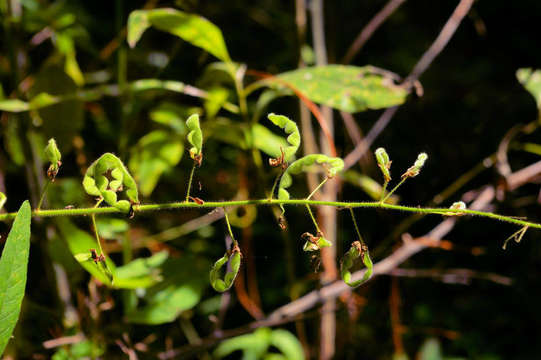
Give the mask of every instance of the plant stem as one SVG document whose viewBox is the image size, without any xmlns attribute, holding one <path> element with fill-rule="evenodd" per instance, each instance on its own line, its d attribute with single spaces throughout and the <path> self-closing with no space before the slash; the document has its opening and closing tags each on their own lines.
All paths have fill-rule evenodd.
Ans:
<svg viewBox="0 0 541 360">
<path fill-rule="evenodd" d="M 398 188 L 405 182 L 408 177 L 403 177 L 401 181 L 381 200 L 382 203 L 386 203 L 385 202 Z M 385 191 L 385 188 L 384 189 Z"/>
<path fill-rule="evenodd" d="M 213 208 L 235 206 L 263 206 L 286 205 L 299 205 L 330 206 L 340 208 L 373 208 L 424 214 L 430 214 L 441 215 L 453 213 L 459 213 L 463 215 L 475 216 L 494 219 L 504 222 L 525 226 L 532 228 L 541 229 L 541 224 L 519 219 L 515 217 L 496 214 L 489 212 L 466 209 L 461 210 L 445 208 L 437 208 L 397 205 L 378 202 L 361 202 L 329 201 L 298 199 L 281 200 L 277 199 L 270 200 L 266 199 L 241 200 L 227 201 L 209 201 L 199 204 L 193 202 L 187 203 L 185 201 L 169 203 L 136 205 L 132 208 L 135 213 L 149 212 L 165 210 L 192 208 Z M 90 208 L 35 210 L 31 213 L 33 217 L 81 216 L 86 216 L 94 214 L 101 214 L 124 213 L 115 207 L 93 207 Z M 14 220 L 16 212 L 0 214 L 0 221 Z"/>
<path fill-rule="evenodd" d="M 326 183 L 329 178 L 327 176 L 310 194 L 306 199 L 307 200 L 309 200 L 322 186 Z"/>
<path fill-rule="evenodd" d="M 349 209 L 352 219 L 357 235 L 361 244 L 364 244 L 364 241 L 362 237 L 356 220 L 353 209 L 351 208 L 349 208 Z"/>
<path fill-rule="evenodd" d="M 385 180 L 383 186 L 380 201 L 383 202 L 385 201 L 387 197 L 386 196 L 386 192 L 389 181 L 387 180 Z"/>
<path fill-rule="evenodd" d="M 193 177 L 196 166 L 196 162 L 194 160 L 193 166 L 191 170 L 191 171 L 188 184 L 186 199 L 186 200 L 184 201 L 189 202 L 190 193 Z"/>
<path fill-rule="evenodd" d="M 36 211 L 40 211 L 41 207 L 43 202 L 48 188 L 51 182 L 49 179 L 48 179 L 42 191 L 39 202 L 38 203 Z"/>
<path fill-rule="evenodd" d="M 224 215 L 228 229 L 228 230 L 233 242 L 233 246 L 237 246 L 238 244 L 238 243 L 233 234 L 229 219 L 225 207 L 223 208 L 224 212 Z"/>
<path fill-rule="evenodd" d="M 313 222 L 318 233 L 320 233 L 321 232 L 316 220 L 312 212 L 309 204 L 306 204 L 306 207 Z"/>
<path fill-rule="evenodd" d="M 99 237 L 98 230 L 95 217 L 96 214 L 91 214 L 91 217 L 94 231 L 100 255 L 104 255 L 103 250 L 101 244 L 100 238 Z M 103 201 L 103 199 L 100 199 L 96 204 L 94 207 L 95 209 L 99 208 L 99 206 Z"/>
</svg>

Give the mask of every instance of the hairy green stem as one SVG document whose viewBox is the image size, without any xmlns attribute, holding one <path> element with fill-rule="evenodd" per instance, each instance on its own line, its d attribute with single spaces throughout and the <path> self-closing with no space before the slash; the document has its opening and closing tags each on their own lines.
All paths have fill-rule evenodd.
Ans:
<svg viewBox="0 0 541 360">
<path fill-rule="evenodd" d="M 361 202 L 329 201 L 298 199 L 281 200 L 277 199 L 255 199 L 251 200 L 217 201 L 209 201 L 199 204 L 194 202 L 186 203 L 185 201 L 169 203 L 155 204 L 133 205 L 133 212 L 136 214 L 146 212 L 191 208 L 213 208 L 235 206 L 251 206 L 298 205 L 329 206 L 341 208 L 374 208 L 425 214 L 435 214 L 439 215 L 455 213 L 463 215 L 476 216 L 488 218 L 532 228 L 541 229 L 541 224 L 519 219 L 511 216 L 506 216 L 488 212 L 466 209 L 432 208 L 427 208 L 412 206 L 397 205 L 378 202 Z M 32 216 L 39 217 L 78 216 L 86 216 L 94 214 L 123 214 L 122 211 L 114 207 L 104 207 L 96 208 L 91 208 L 36 210 L 32 212 Z M 0 221 L 5 221 L 14 219 L 16 215 L 16 211 L 11 213 L 0 214 Z"/>
<path fill-rule="evenodd" d="M 40 210 L 46 194 L 48 188 L 51 182 L 48 178 L 47 181 L 42 191 L 37 207 L 37 211 L 39 211 Z"/>
<path fill-rule="evenodd" d="M 362 237 L 356 220 L 353 209 L 351 208 L 349 208 L 349 209 L 354 226 L 359 240 L 362 243 L 360 244 L 364 244 L 364 241 Z"/>
<path fill-rule="evenodd" d="M 306 199 L 306 200 L 310 200 L 313 195 L 326 183 L 329 178 L 327 176 L 310 194 Z"/>
<path fill-rule="evenodd" d="M 408 177 L 403 177 L 401 181 L 381 200 L 382 203 L 386 203 L 385 202 L 401 185 L 405 182 Z"/>
<path fill-rule="evenodd" d="M 96 217 L 96 214 L 92 214 L 91 217 L 92 222 L 95 235 L 97 244 L 98 245 L 99 255 L 104 255 L 103 248 L 102 250 L 101 242 L 99 236 L 97 225 L 95 217 Z M 99 208 L 99 206 L 103 201 L 103 199 L 100 199 L 96 204 L 94 208 Z"/>
<path fill-rule="evenodd" d="M 313 222 L 318 233 L 320 233 L 321 232 L 316 220 L 312 212 L 309 204 L 306 204 L 306 207 Z"/>
<path fill-rule="evenodd" d="M 233 234 L 232 230 L 228 216 L 227 212 L 225 208 L 225 207 L 223 208 L 224 214 L 224 215 L 228 229 L 228 230 L 233 242 L 233 246 L 238 246 L 238 243 Z"/>
<path fill-rule="evenodd" d="M 186 200 L 184 201 L 189 202 L 190 193 L 193 177 L 196 166 L 196 162 L 194 160 L 193 166 L 191 170 L 191 171 L 188 184 L 186 199 Z"/>
</svg>

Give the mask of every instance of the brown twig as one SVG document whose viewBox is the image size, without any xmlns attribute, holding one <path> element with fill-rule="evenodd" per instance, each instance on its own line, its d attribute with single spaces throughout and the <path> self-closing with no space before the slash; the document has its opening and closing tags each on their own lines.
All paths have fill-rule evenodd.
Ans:
<svg viewBox="0 0 541 360">
<path fill-rule="evenodd" d="M 422 56 L 404 82 L 404 86 L 411 87 L 427 69 L 434 60 L 441 52 L 454 34 L 459 25 L 471 7 L 474 0 L 461 0 L 451 16 L 446 23 L 434 42 Z M 398 109 L 398 106 L 387 108 L 360 144 L 358 144 L 350 154 L 348 154 L 344 160 L 345 164 L 344 170 L 349 168 L 359 160 L 369 148 L 374 141 L 388 124 Z"/>
<path fill-rule="evenodd" d="M 349 64 L 373 34 L 381 25 L 405 0 L 390 0 L 363 28 L 348 49 L 345 55 L 342 60 L 342 64 Z"/>
</svg>

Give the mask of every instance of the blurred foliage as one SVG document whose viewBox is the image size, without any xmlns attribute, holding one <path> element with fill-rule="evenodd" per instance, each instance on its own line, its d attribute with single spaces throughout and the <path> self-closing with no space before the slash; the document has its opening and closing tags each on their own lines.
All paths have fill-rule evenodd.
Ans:
<svg viewBox="0 0 541 360">
<path fill-rule="evenodd" d="M 63 157 L 55 183 L 49 184 L 42 208 L 86 207 L 95 205 L 95 196 L 86 195 L 81 182 L 89 166 L 104 153 L 115 153 L 126 173 L 101 180 L 108 184 L 133 176 L 141 203 L 183 201 L 193 162 L 188 155 L 186 119 L 198 113 L 204 142 L 204 163 L 195 172 L 191 195 L 204 200 L 266 198 L 280 169 L 269 168 L 268 158 L 278 158 L 291 146 L 298 148 L 297 159 L 307 155 L 291 136 L 266 120 L 266 113 L 284 114 L 301 127 L 297 91 L 313 102 L 351 113 L 363 134 L 369 131 L 385 107 L 404 104 L 373 147 L 385 146 L 393 156 L 393 167 L 406 169 L 418 153 L 424 150 L 431 156 L 421 175 L 400 189 L 388 202 L 424 205 L 466 171 L 496 151 L 506 133 L 517 125 L 539 123 L 541 50 L 535 44 L 541 4 L 532 0 L 514 4 L 500 0 L 476 2 L 449 44 L 421 79 L 425 94 L 419 99 L 398 85 L 393 72 L 405 77 L 436 36 L 457 2 L 407 1 L 380 27 L 349 66 L 335 65 L 297 69 L 300 59 L 313 66 L 315 55 L 309 27 L 300 42 L 295 23 L 295 6 L 291 1 L 114 1 L 10 0 L 0 1 L 2 26 L 0 48 L 0 211 L 15 212 L 26 198 L 35 208 L 45 185 L 48 163 L 42 149 L 53 136 Z M 140 358 L 155 358 L 172 344 L 191 355 L 221 358 L 299 359 L 317 357 L 319 333 L 318 311 L 306 312 L 300 322 L 259 329 L 198 349 L 197 342 L 253 321 L 253 306 L 267 313 L 318 286 L 312 264 L 318 260 L 303 253 L 300 235 L 313 226 L 300 207 L 287 210 L 288 230 L 282 233 L 270 208 L 262 207 L 256 210 L 236 209 L 231 222 L 243 253 L 243 263 L 230 300 L 216 295 L 209 283 L 209 268 L 228 248 L 227 228 L 219 216 L 210 222 L 203 211 L 192 210 L 123 216 L 97 216 L 97 226 L 107 256 L 105 262 L 93 261 L 91 249 L 97 249 L 90 217 L 33 219 L 27 285 L 20 318 L 4 354 L 13 358 L 104 359 L 126 358 L 126 349 L 135 351 Z M 405 353 L 394 357 L 426 359 L 533 359 L 541 352 L 535 339 L 541 336 L 538 280 L 541 269 L 540 234 L 532 230 L 503 253 L 500 246 L 513 227 L 477 219 L 463 219 L 446 238 L 452 241 L 452 252 L 433 248 L 407 261 L 403 267 L 428 269 L 465 268 L 513 277 L 511 287 L 474 279 L 465 286 L 421 278 L 400 279 L 400 312 Z M 389 359 L 395 353 L 389 307 L 389 278 L 377 277 L 354 292 L 348 303 L 337 301 L 336 359 Z M 386 4 L 384 0 L 325 2 L 325 32 L 330 63 L 338 63 L 363 26 Z M 376 263 L 402 241 L 394 232 L 404 214 L 359 210 L 359 227 Z M 342 175 L 342 200 L 379 199 L 383 194 L 381 175 L 371 154 Z M 498 198 L 496 212 L 534 219 L 539 216 L 538 185 L 530 184 Z M 513 171 L 540 160 L 541 146 L 533 124 L 511 139 L 507 156 Z M 347 213 L 338 212 L 337 254 L 343 254 L 357 237 Z M 460 200 L 460 193 L 503 180 L 494 168 L 484 171 L 448 198 L 449 204 Z M 335 110 L 335 140 L 338 157 L 346 156 L 355 146 Z M 415 236 L 423 235 L 440 221 L 437 217 L 426 217 L 404 230 Z M 288 190 L 299 198 L 311 193 L 300 176 Z M 159 241 L 161 234 L 183 223 L 190 226 L 166 243 Z M 0 223 L 2 254 L 10 252 L 5 241 L 11 225 Z M 60 338 L 78 340 L 51 348 L 44 341 Z M 111 204 L 129 200 L 123 195 Z"/>
</svg>

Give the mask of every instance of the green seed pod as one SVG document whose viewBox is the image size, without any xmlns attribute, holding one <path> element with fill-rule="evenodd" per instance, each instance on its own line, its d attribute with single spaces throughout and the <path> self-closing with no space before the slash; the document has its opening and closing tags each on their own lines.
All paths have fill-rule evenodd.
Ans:
<svg viewBox="0 0 541 360">
<path fill-rule="evenodd" d="M 238 274 L 240 268 L 242 255 L 238 246 L 235 246 L 231 253 L 225 253 L 223 257 L 217 260 L 211 269 L 209 274 L 211 284 L 214 289 L 219 292 L 224 292 L 230 289 L 234 281 Z M 227 264 L 228 260 L 230 265 L 230 271 L 226 272 L 223 281 L 220 277 L 220 271 L 223 266 Z"/>
<path fill-rule="evenodd" d="M 189 150 L 190 156 L 193 160 L 197 162 L 200 167 L 202 159 L 202 151 L 203 137 L 199 121 L 199 114 L 193 114 L 187 119 L 186 123 L 188 130 L 190 130 L 187 136 L 187 140 L 192 146 Z"/>
<path fill-rule="evenodd" d="M 132 203 L 139 203 L 137 185 L 120 159 L 111 153 L 105 153 L 89 166 L 83 180 L 83 186 L 85 190 L 89 195 L 102 197 L 108 204 L 124 212 L 129 213 Z M 129 200 L 118 200 L 117 192 L 124 192 L 126 196 Z M 111 180 L 106 175 L 110 174 Z"/>
<path fill-rule="evenodd" d="M 391 164 L 391 162 L 387 153 L 385 149 L 380 147 L 381 148 L 376 149 L 375 154 L 379 168 L 380 168 L 383 174 L 385 181 L 388 182 L 391 180 L 390 170 Z"/>
<path fill-rule="evenodd" d="M 296 123 L 285 116 L 281 115 L 277 115 L 273 113 L 268 115 L 268 119 L 276 125 L 283 129 L 288 134 L 287 141 L 290 145 L 283 151 L 284 155 L 284 161 L 288 163 L 290 159 L 293 158 L 296 152 L 300 145 L 301 139 L 299 131 Z"/>
<path fill-rule="evenodd" d="M 413 177 L 417 176 L 420 172 L 421 169 L 428 158 L 428 155 L 425 153 L 419 153 L 418 157 L 413 166 L 408 169 L 402 176 L 403 177 Z"/>
<path fill-rule="evenodd" d="M 373 273 L 373 264 L 371 258 L 370 258 L 368 249 L 365 245 L 358 241 L 354 241 L 349 250 L 344 256 L 341 261 L 340 272 L 341 270 L 341 276 L 344 282 L 350 287 L 354 288 L 359 286 L 370 279 Z M 350 269 L 354 266 L 355 262 L 360 256 L 363 263 L 367 269 L 362 278 L 356 281 L 351 281 L 352 275 Z"/>
<path fill-rule="evenodd" d="M 45 149 L 45 154 L 47 159 L 50 163 L 49 170 L 48 168 L 47 175 L 53 182 L 57 174 L 61 165 L 61 154 L 57 146 L 55 139 L 51 138 L 48 143 Z"/>
</svg>

